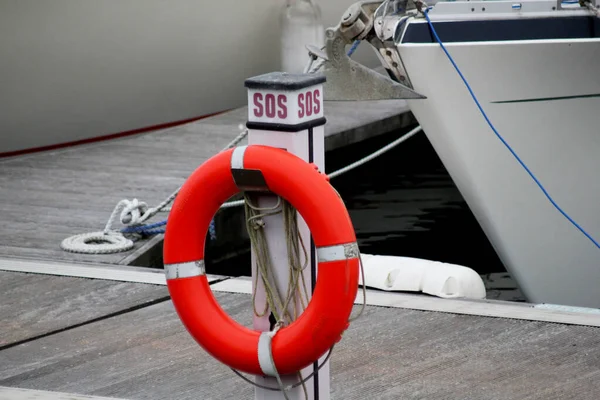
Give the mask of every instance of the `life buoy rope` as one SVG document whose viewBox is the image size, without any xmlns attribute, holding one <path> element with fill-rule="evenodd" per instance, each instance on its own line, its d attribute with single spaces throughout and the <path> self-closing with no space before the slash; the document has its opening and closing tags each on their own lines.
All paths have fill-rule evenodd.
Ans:
<svg viewBox="0 0 600 400">
<path fill-rule="evenodd" d="M 300 158 L 283 150 L 265 146 L 252 145 L 240 147 L 217 154 L 199 167 L 183 185 L 174 203 L 165 233 L 164 258 L 168 288 L 177 313 L 190 334 L 208 353 L 231 368 L 252 374 L 273 376 L 295 373 L 318 359 L 337 342 L 348 325 L 348 321 L 358 289 L 359 253 L 353 226 L 343 201 L 324 176 Z M 210 221 L 221 205 L 240 190 L 266 190 L 281 196 L 291 203 L 305 220 L 311 232 L 317 250 L 318 276 L 312 298 L 304 312 L 288 326 L 281 327 L 276 333 L 255 331 L 241 325 L 229 317 L 214 298 L 206 277 L 204 262 L 204 244 Z"/>
</svg>

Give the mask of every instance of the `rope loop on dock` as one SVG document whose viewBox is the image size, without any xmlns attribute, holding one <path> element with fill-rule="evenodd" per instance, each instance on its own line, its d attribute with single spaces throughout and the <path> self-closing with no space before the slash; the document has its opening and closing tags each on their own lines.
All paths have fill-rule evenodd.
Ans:
<svg viewBox="0 0 600 400">
<path fill-rule="evenodd" d="M 132 240 L 128 239 L 119 232 L 96 232 L 80 234 L 64 239 L 60 245 L 63 250 L 74 253 L 95 254 L 110 254 L 129 250 L 133 248 L 134 244 Z"/>
<path fill-rule="evenodd" d="M 165 221 L 159 222 L 149 227 L 141 225 L 159 213 L 171 211 L 168 207 L 175 199 L 181 188 L 181 186 L 156 207 L 148 208 L 148 204 L 137 199 L 129 200 L 123 198 L 115 207 L 108 220 L 103 232 L 96 232 L 80 234 L 64 239 L 60 245 L 62 249 L 69 252 L 85 254 L 109 254 L 128 251 L 134 247 L 134 241 L 126 237 L 125 234 L 153 234 L 164 233 L 164 229 L 156 229 L 159 225 L 164 225 Z M 235 147 L 247 136 L 249 130 L 243 129 L 222 151 Z M 122 224 L 127 227 L 117 232 L 112 228 L 116 221 L 118 215 Z M 211 237 L 215 236 L 214 221 L 211 225 Z M 236 202 L 235 206 L 240 205 Z"/>
</svg>

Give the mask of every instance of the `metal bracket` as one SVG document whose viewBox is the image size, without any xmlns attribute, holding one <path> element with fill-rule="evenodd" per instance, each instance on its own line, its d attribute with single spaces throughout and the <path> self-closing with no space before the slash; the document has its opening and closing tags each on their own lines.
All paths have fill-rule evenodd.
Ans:
<svg viewBox="0 0 600 400">
<path fill-rule="evenodd" d="M 255 191 L 268 192 L 269 190 L 264 176 L 260 170 L 246 169 L 230 169 L 235 183 L 241 191 Z"/>
<path fill-rule="evenodd" d="M 373 28 L 375 14 L 378 8 L 382 5 L 383 1 L 371 1 L 360 1 L 351 5 L 346 11 L 336 29 L 339 30 L 342 36 L 351 42 L 355 40 L 362 40 L 370 33 Z"/>
<path fill-rule="evenodd" d="M 327 79 L 324 85 L 324 94 L 325 100 L 374 100 L 397 99 L 424 99 L 425 97 L 410 88 L 372 70 L 350 59 L 346 52 L 346 46 L 357 40 L 367 39 L 371 35 L 376 38 L 374 31 L 374 17 L 377 10 L 381 5 L 383 1 L 361 1 L 354 4 L 347 10 L 338 26 L 327 29 L 325 48 L 326 56 L 323 68 L 323 72 Z"/>
<path fill-rule="evenodd" d="M 375 12 L 374 21 L 374 30 L 376 35 L 371 35 L 368 40 L 371 45 L 377 50 L 380 61 L 392 79 L 409 88 L 414 89 L 410 80 L 402 59 L 397 49 L 398 38 L 402 36 L 403 31 L 406 27 L 406 20 L 410 17 L 416 15 L 416 9 L 412 0 L 393 0 L 384 2 Z"/>
</svg>

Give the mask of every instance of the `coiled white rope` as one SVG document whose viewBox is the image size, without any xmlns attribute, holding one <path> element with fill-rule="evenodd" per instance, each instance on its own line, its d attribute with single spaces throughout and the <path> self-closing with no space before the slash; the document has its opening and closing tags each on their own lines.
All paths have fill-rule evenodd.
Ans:
<svg viewBox="0 0 600 400">
<path fill-rule="evenodd" d="M 110 254 L 129 250 L 133 248 L 134 244 L 132 240 L 127 238 L 118 231 L 113 231 L 108 233 L 100 232 L 85 233 L 77 235 L 64 239 L 61 243 L 61 248 L 66 251 L 75 253 L 96 254 Z"/>
</svg>

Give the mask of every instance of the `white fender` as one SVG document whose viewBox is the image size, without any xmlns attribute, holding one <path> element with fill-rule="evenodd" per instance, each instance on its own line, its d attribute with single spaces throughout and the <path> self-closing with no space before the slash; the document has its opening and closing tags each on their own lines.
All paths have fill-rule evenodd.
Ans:
<svg viewBox="0 0 600 400">
<path fill-rule="evenodd" d="M 388 256 L 361 254 L 364 268 L 366 286 L 386 291 L 400 291 L 421 292 L 443 298 L 457 298 L 484 299 L 486 295 L 485 285 L 479 274 L 470 268 L 458 265 L 408 257 Z M 358 282 L 362 285 L 362 276 Z"/>
</svg>

